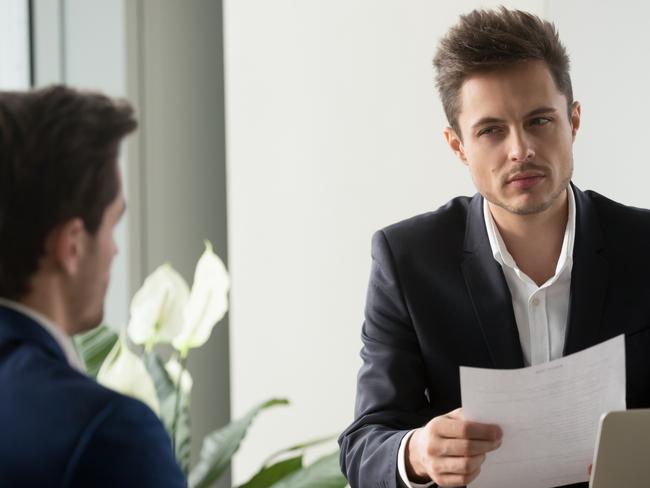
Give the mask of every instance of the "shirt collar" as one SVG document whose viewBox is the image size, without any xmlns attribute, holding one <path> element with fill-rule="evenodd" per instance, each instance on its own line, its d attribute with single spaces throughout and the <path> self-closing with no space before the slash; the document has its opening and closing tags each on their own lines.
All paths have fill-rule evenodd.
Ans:
<svg viewBox="0 0 650 488">
<path fill-rule="evenodd" d="M 487 200 L 483 197 L 483 212 L 488 238 L 493 255 L 496 261 L 503 266 L 507 266 L 516 271 L 518 275 L 521 273 L 516 263 L 508 251 L 491 214 Z M 561 250 L 556 267 L 554 280 L 572 260 L 575 235 L 575 222 L 576 218 L 575 205 L 575 197 L 571 185 L 568 185 L 567 189 L 568 195 L 568 217 Z"/>
<path fill-rule="evenodd" d="M 75 347 L 73 340 L 46 317 L 40 313 L 20 303 L 0 297 L 0 305 L 11 309 L 28 317 L 41 326 L 51 335 L 62 350 L 70 366 L 83 373 L 87 372 L 82 358 L 79 355 Z"/>
</svg>

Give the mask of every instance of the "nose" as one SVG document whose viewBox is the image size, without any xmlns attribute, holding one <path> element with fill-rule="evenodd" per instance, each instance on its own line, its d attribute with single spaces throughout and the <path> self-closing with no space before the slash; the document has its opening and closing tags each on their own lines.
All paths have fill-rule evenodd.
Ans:
<svg viewBox="0 0 650 488">
<path fill-rule="evenodd" d="M 535 156 L 535 151 L 525 133 L 521 131 L 511 131 L 509 157 L 512 162 L 525 162 L 532 161 Z"/>
</svg>

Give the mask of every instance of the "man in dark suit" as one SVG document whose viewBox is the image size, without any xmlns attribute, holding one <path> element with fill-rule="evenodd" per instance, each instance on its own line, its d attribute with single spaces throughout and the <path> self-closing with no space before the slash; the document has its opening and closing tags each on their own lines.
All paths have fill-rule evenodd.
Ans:
<svg viewBox="0 0 650 488">
<path fill-rule="evenodd" d="M 458 197 L 436 211 L 400 222 L 375 233 L 372 246 L 373 261 L 362 335 L 362 368 L 359 372 L 355 421 L 340 437 L 342 468 L 352 487 L 463 486 L 477 477 L 487 454 L 502 445 L 500 426 L 469 422 L 462 417 L 459 377 L 459 365 L 490 368 L 516 368 L 548 361 L 583 349 L 622 333 L 626 334 L 627 408 L 650 406 L 650 288 L 646 277 L 650 276 L 650 212 L 623 206 L 593 192 L 582 192 L 571 183 L 573 167 L 572 145 L 580 124 L 580 104 L 573 100 L 568 57 L 552 25 L 524 12 L 501 9 L 497 11 L 475 11 L 462 17 L 442 40 L 434 62 L 437 69 L 437 83 L 449 123 L 444 135 L 453 152 L 468 168 L 479 193 L 472 198 Z M 513 480 L 513 486 L 526 486 L 526 480 Z"/>
<path fill-rule="evenodd" d="M 141 402 L 102 387 L 83 373 L 83 365 L 76 353 L 71 337 L 97 326 L 101 321 L 111 262 L 117 251 L 112 234 L 125 209 L 117 160 L 120 141 L 137 127 L 130 105 L 100 95 L 58 86 L 25 93 L 0 91 L 0 433 L 0 487 L 182 487 L 187 484 L 175 460 L 168 435 L 154 413 Z"/>
</svg>

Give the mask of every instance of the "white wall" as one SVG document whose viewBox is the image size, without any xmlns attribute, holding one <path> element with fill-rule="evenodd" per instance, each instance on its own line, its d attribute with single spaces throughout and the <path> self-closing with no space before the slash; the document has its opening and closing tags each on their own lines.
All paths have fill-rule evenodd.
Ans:
<svg viewBox="0 0 650 488">
<path fill-rule="evenodd" d="M 594 189 L 620 202 L 646 208 L 650 207 L 650 193 L 647 188 L 650 181 L 650 155 L 648 151 L 650 100 L 650 57 L 647 52 L 650 45 L 650 4 L 637 0 L 620 0 L 616 2 L 596 2 L 585 0 L 562 1 L 554 0 L 547 3 L 548 17 L 555 21 L 568 48 L 572 61 L 572 78 L 575 98 L 582 103 L 582 124 L 575 146 L 575 182 L 583 189 Z"/>
<path fill-rule="evenodd" d="M 267 397 L 286 396 L 292 400 L 291 407 L 266 413 L 255 423 L 234 465 L 233 481 L 244 481 L 271 451 L 324 434 L 339 433 L 352 420 L 361 326 L 370 261 L 370 239 L 373 231 L 394 221 L 438 207 L 455 195 L 475 193 L 465 168 L 455 160 L 443 141 L 444 116 L 434 88 L 431 62 L 438 38 L 455 22 L 459 14 L 480 5 L 474 1 L 447 2 L 382 0 L 231 0 L 225 2 L 227 153 L 230 268 L 233 276 L 231 319 L 231 392 L 233 417 Z M 519 7 L 542 14 L 543 1 L 516 2 Z"/>
</svg>

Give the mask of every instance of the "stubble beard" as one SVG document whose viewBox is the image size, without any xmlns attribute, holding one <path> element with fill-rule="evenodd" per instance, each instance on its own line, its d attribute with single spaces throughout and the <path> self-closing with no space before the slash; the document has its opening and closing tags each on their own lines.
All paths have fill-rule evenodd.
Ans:
<svg viewBox="0 0 650 488">
<path fill-rule="evenodd" d="M 521 207 L 516 207 L 508 204 L 490 195 L 484 195 L 484 197 L 488 202 L 501 208 L 513 214 L 523 216 L 538 214 L 548 210 L 554 204 L 557 199 L 568 187 L 572 178 L 573 168 L 572 164 L 569 173 L 560 183 L 558 186 L 545 201 L 527 206 Z"/>
</svg>

